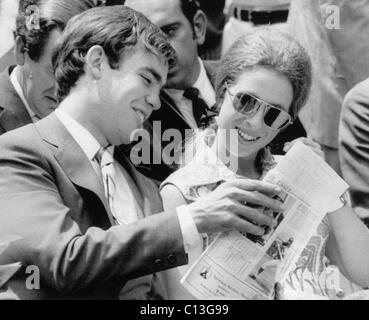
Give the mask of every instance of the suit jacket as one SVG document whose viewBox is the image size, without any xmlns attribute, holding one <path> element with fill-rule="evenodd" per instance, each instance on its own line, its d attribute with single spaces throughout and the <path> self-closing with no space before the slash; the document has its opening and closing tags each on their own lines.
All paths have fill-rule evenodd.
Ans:
<svg viewBox="0 0 369 320">
<path fill-rule="evenodd" d="M 169 142 L 160 141 L 160 145 L 155 145 L 153 148 L 153 121 L 160 121 L 161 125 L 161 130 L 160 135 L 169 129 L 178 129 L 184 139 L 185 137 L 185 131 L 191 129 L 187 122 L 183 120 L 183 118 L 179 116 L 177 112 L 181 113 L 173 100 L 163 91 L 160 94 L 161 105 L 160 109 L 153 111 L 150 117 L 144 127 L 151 135 L 151 160 L 154 157 L 153 152 L 161 153 L 161 151 Z M 147 176 L 160 182 L 166 179 L 175 169 L 175 167 L 166 165 L 165 163 L 159 164 L 153 164 L 151 163 L 147 165 L 141 164 L 136 166 L 138 170 Z M 219 61 L 204 61 L 204 66 L 208 77 L 212 85 L 214 86 L 216 73 L 219 65 Z M 130 148 L 125 148 L 126 153 L 130 152 Z M 172 107 L 174 107 L 174 111 Z"/>
<path fill-rule="evenodd" d="M 116 298 L 121 288 L 130 283 L 129 280 L 152 274 L 165 269 L 187 263 L 178 217 L 174 212 L 154 214 L 162 211 L 162 205 L 156 186 L 149 180 L 138 173 L 125 156 L 118 151 L 115 156 L 130 177 L 129 184 L 142 209 L 146 218 L 128 226 L 114 225 L 108 203 L 104 195 L 103 184 L 80 147 L 53 113 L 36 124 L 31 124 L 0 136 L 0 235 L 5 236 L 15 234 L 24 238 L 11 244 L 5 253 L 0 256 L 0 265 L 20 261 L 24 267 L 8 285 L 21 298 Z M 41 290 L 27 290 L 25 268 L 30 265 L 36 265 L 40 269 L 41 283 Z M 147 298 L 150 294 L 151 288 L 147 288 Z"/>
<path fill-rule="evenodd" d="M 350 186 L 352 204 L 359 216 L 369 225 L 369 78 L 354 87 L 346 96 L 343 104 L 339 132 L 339 151 L 340 163 L 343 176 Z"/>
<path fill-rule="evenodd" d="M 10 74 L 15 66 L 10 66 L 3 71 L 0 75 L 0 135 L 8 131 L 12 130 L 33 122 L 26 108 L 21 99 L 15 90 L 13 85 L 10 80 Z"/>
</svg>

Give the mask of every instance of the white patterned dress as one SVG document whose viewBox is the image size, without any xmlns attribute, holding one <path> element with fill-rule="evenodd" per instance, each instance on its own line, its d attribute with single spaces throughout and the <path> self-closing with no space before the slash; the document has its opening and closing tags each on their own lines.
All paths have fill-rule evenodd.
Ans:
<svg viewBox="0 0 369 320">
<path fill-rule="evenodd" d="M 328 220 L 326 216 L 318 227 L 315 234 L 310 240 L 298 260 L 294 269 L 285 280 L 284 287 L 286 297 L 294 298 L 327 298 L 332 297 L 332 286 L 328 286 L 328 282 L 326 270 L 327 260 L 325 257 L 325 250 L 329 232 Z M 214 154 L 209 148 L 201 154 L 196 156 L 196 160 L 181 168 L 172 174 L 162 183 L 161 188 L 169 184 L 174 185 L 181 193 L 186 201 L 190 203 L 216 189 L 219 185 L 232 178 L 237 175 L 227 168 L 220 160 L 216 159 Z M 270 153 L 266 152 L 262 166 L 263 170 L 263 176 L 276 164 L 275 159 Z"/>
</svg>

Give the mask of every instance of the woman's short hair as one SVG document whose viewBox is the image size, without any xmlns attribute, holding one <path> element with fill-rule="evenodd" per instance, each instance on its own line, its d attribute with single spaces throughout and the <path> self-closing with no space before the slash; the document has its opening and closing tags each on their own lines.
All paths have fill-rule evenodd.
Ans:
<svg viewBox="0 0 369 320">
<path fill-rule="evenodd" d="M 293 89 L 293 100 L 289 112 L 291 116 L 295 119 L 298 113 L 307 101 L 311 87 L 312 77 L 312 70 L 310 58 L 305 49 L 293 38 L 287 34 L 269 27 L 265 27 L 251 32 L 239 38 L 226 53 L 221 61 L 221 64 L 216 77 L 216 89 L 217 103 L 220 106 L 224 98 L 225 90 L 225 83 L 231 85 L 236 82 L 243 72 L 261 67 L 273 70 L 287 77 L 291 84 Z"/>
<path fill-rule="evenodd" d="M 91 9 L 76 16 L 69 21 L 64 32 L 53 53 L 52 61 L 57 85 L 58 97 L 60 101 L 69 94 L 70 90 L 84 73 L 85 62 L 84 58 L 90 48 L 95 45 L 100 45 L 104 50 L 111 68 L 115 69 L 119 68 L 123 55 L 127 54 L 138 45 L 140 45 L 150 52 L 158 56 L 162 61 L 171 65 L 176 62 L 176 55 L 165 34 L 161 32 L 159 28 L 153 24 L 142 14 L 134 10 L 124 6 L 111 6 Z"/>
</svg>

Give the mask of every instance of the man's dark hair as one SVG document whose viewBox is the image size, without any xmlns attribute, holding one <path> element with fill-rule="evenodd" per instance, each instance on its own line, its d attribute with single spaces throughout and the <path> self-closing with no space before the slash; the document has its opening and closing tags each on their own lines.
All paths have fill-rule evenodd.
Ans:
<svg viewBox="0 0 369 320">
<path fill-rule="evenodd" d="M 134 10 L 124 6 L 113 6 L 90 9 L 76 16 L 69 21 L 64 32 L 53 53 L 52 60 L 57 85 L 58 97 L 60 101 L 69 94 L 70 90 L 84 73 L 85 62 L 84 58 L 90 48 L 95 45 L 101 46 L 104 50 L 111 68 L 115 69 L 119 68 L 122 58 L 138 46 L 142 46 L 151 53 L 156 55 L 166 63 L 172 65 L 176 60 L 176 55 L 166 36 L 157 26 L 153 24 L 142 14 Z"/>
<path fill-rule="evenodd" d="M 74 16 L 91 8 L 104 4 L 104 2 L 97 0 L 20 0 L 18 14 L 16 20 L 16 30 L 15 35 L 21 37 L 25 47 L 25 49 L 31 59 L 37 62 L 42 55 L 45 46 L 52 31 L 58 29 L 63 30 L 68 21 Z M 117 2 L 124 3 L 124 0 L 114 0 Z"/>
<path fill-rule="evenodd" d="M 193 19 L 195 15 L 200 8 L 200 5 L 198 1 L 196 0 L 180 0 L 181 8 L 183 13 L 186 17 L 192 26 L 193 26 Z"/>
</svg>

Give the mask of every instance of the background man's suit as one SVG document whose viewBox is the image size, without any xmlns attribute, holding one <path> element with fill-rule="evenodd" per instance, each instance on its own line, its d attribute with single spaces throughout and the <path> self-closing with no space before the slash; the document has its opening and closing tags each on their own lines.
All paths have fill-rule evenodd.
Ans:
<svg viewBox="0 0 369 320">
<path fill-rule="evenodd" d="M 0 137 L 0 201 L 0 235 L 15 234 L 24 238 L 11 245 L 1 257 L 0 264 L 21 261 L 24 267 L 34 265 L 39 268 L 42 281 L 40 290 L 29 291 L 24 287 L 26 274 L 23 269 L 8 285 L 21 298 L 56 298 L 79 297 L 115 298 L 126 282 L 131 279 L 153 274 L 164 269 L 187 263 L 179 222 L 176 214 L 164 213 L 141 220 L 129 226 L 112 225 L 113 219 L 105 196 L 102 182 L 80 147 L 53 113 L 37 123 L 7 133 Z M 145 216 L 163 211 L 161 201 L 156 186 L 136 171 L 123 155 L 117 152 L 116 158 L 131 177 L 129 184 L 143 211 Z M 152 288 L 146 287 L 148 298 Z"/>
<path fill-rule="evenodd" d="M 183 138 L 185 138 L 185 131 L 191 129 L 188 123 L 178 114 L 181 114 L 178 108 L 172 99 L 163 90 L 160 95 L 161 105 L 160 109 L 153 111 L 149 119 L 145 124 L 145 128 L 152 134 L 153 122 L 156 121 L 161 121 L 161 129 L 162 133 L 169 129 L 175 129 L 179 130 Z M 168 175 L 174 171 L 174 167 L 168 166 L 163 163 L 161 164 L 139 165 L 138 164 L 137 169 L 144 174 L 149 177 L 162 182 Z M 207 76 L 213 86 L 215 85 L 215 78 L 219 62 L 215 61 L 203 61 Z M 161 148 L 163 148 L 170 142 L 165 142 L 161 141 Z M 193 109 L 195 109 L 196 105 L 193 105 Z"/>
<path fill-rule="evenodd" d="M 12 66 L 5 69 L 0 75 L 0 135 L 6 132 L 17 128 L 23 126 L 32 122 L 31 118 L 24 104 L 19 96 L 15 90 L 13 85 L 10 80 L 10 74 L 15 66 Z"/>
<path fill-rule="evenodd" d="M 354 87 L 346 96 L 343 105 L 339 133 L 339 154 L 342 173 L 344 178 L 351 185 L 351 192 L 352 204 L 359 216 L 363 219 L 365 223 L 369 226 L 369 162 L 369 78 Z"/>
</svg>

